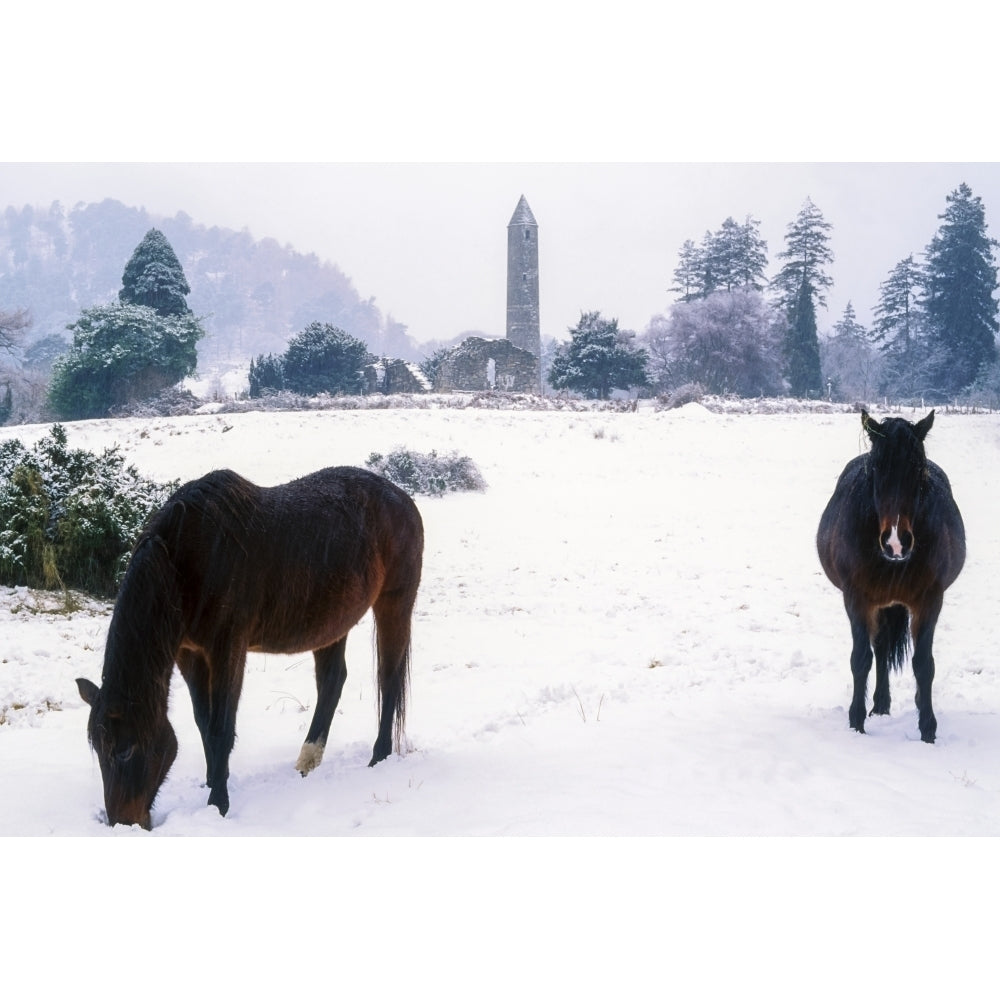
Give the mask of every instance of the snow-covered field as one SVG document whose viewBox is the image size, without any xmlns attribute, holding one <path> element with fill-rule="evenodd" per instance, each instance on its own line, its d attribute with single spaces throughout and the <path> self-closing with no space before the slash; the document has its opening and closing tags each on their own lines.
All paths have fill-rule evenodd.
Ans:
<svg viewBox="0 0 1000 1000">
<path fill-rule="evenodd" d="M 938 413 L 927 452 L 947 470 L 966 521 L 970 555 L 963 574 L 948 593 L 936 640 L 938 740 L 933 746 L 919 742 L 910 671 L 893 676 L 893 715 L 870 720 L 864 737 L 848 730 L 849 632 L 839 595 L 820 573 L 813 540 L 818 517 L 845 462 L 864 446 L 857 414 L 716 415 L 695 404 L 675 411 L 623 413 L 426 410 L 260 413 L 68 424 L 69 446 L 98 450 L 117 441 L 140 471 L 159 479 L 192 479 L 215 467 L 231 467 L 262 484 L 276 484 L 328 464 L 363 464 L 369 453 L 401 446 L 471 455 L 489 484 L 487 492 L 418 499 L 427 530 L 424 575 L 416 613 L 407 753 L 367 768 L 375 727 L 370 618 L 358 625 L 348 645 L 349 676 L 323 765 L 304 780 L 293 768 L 316 698 L 311 657 L 250 656 L 231 766 L 231 811 L 225 819 L 206 805 L 203 758 L 185 686 L 175 674 L 170 709 L 181 751 L 154 807 L 154 836 L 341 835 L 994 835 L 1000 832 L 1000 684 L 994 652 L 1000 616 L 995 583 L 1000 547 L 995 498 L 1000 416 Z M 99 678 L 110 607 L 88 601 L 83 609 L 63 614 L 58 596 L 7 588 L 0 591 L 0 802 L 0 834 L 145 837 L 143 831 L 103 826 L 101 775 L 85 739 L 86 712 L 73 678 Z M 29 444 L 48 430 L 42 426 L 3 429 Z"/>
</svg>

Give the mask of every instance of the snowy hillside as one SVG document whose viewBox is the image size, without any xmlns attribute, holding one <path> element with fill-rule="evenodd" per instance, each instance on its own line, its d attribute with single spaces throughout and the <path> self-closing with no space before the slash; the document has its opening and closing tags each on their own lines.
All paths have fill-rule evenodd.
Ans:
<svg viewBox="0 0 1000 1000">
<path fill-rule="evenodd" d="M 416 612 L 408 752 L 368 769 L 375 724 L 370 618 L 357 627 L 348 645 L 348 680 L 323 764 L 305 780 L 293 769 L 315 699 L 311 657 L 250 656 L 229 779 L 232 808 L 225 820 L 205 804 L 204 763 L 186 689 L 175 674 L 170 711 L 181 751 L 155 805 L 153 837 L 279 835 L 997 835 L 1000 831 L 1000 685 L 993 651 L 1000 615 L 994 588 L 1000 545 L 995 499 L 1000 417 L 938 413 L 927 452 L 947 470 L 966 522 L 970 559 L 946 600 L 936 639 L 938 742 L 928 746 L 918 740 L 912 674 L 893 675 L 893 715 L 870 720 L 864 737 L 849 730 L 849 631 L 839 595 L 821 574 L 813 540 L 818 518 L 843 465 L 864 447 L 857 414 L 714 414 L 695 404 L 676 411 L 635 413 L 406 410 L 223 414 L 140 421 L 99 421 L 67 425 L 70 446 L 96 450 L 117 442 L 141 472 L 161 480 L 194 478 L 215 467 L 230 467 L 264 485 L 276 484 L 325 465 L 354 464 L 397 446 L 470 455 L 489 483 L 486 492 L 417 500 L 427 529 L 424 576 Z M 110 607 L 94 603 L 64 614 L 57 596 L 0 588 L 0 795 L 0 834 L 147 837 L 143 831 L 103 826 L 100 773 L 85 737 L 87 712 L 73 685 L 77 675 L 99 680 Z M 31 444 L 47 426 L 0 430 Z"/>
</svg>

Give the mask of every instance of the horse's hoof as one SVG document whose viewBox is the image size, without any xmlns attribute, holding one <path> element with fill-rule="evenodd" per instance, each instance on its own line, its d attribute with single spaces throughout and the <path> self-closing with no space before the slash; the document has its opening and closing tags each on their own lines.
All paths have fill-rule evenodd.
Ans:
<svg viewBox="0 0 1000 1000">
<path fill-rule="evenodd" d="M 318 767 L 322 760 L 325 747 L 324 742 L 317 742 L 315 743 L 305 743 L 302 748 L 295 767 L 304 778 L 311 771 Z"/>
<path fill-rule="evenodd" d="M 215 805 L 221 816 L 225 817 L 229 809 L 229 799 L 228 794 L 224 792 L 218 794 L 214 789 L 208 800 L 208 805 Z"/>
</svg>

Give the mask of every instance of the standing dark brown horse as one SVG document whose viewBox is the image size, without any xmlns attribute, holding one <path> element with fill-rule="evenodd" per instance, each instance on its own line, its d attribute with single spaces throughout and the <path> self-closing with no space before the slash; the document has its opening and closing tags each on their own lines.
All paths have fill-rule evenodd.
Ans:
<svg viewBox="0 0 1000 1000">
<path fill-rule="evenodd" d="M 188 686 L 206 757 L 209 804 L 227 814 L 229 761 L 235 738 L 235 721 L 248 651 L 292 654 L 313 650 L 318 694 L 314 715 L 296 766 L 303 775 L 319 765 L 346 677 L 345 647 L 348 631 L 372 608 L 376 631 L 379 725 L 370 766 L 386 758 L 402 738 L 409 670 L 411 619 L 422 568 L 423 526 L 413 499 L 386 479 L 364 470 L 342 467 L 327 469 L 275 488 L 260 488 L 231 471 L 217 471 L 181 487 L 149 521 L 132 554 L 110 624 L 100 688 L 84 678 L 77 681 L 80 694 L 91 707 L 87 733 L 100 763 L 108 823 L 138 824 L 149 830 L 153 800 L 177 754 L 177 740 L 166 714 L 170 678 L 175 661 Z"/>
<path fill-rule="evenodd" d="M 864 733 L 867 680 L 874 655 L 877 676 L 871 715 L 890 713 L 889 668 L 901 669 L 912 642 L 919 730 L 923 741 L 934 743 L 937 725 L 932 706 L 932 685 L 935 669 L 931 646 L 945 591 L 953 583 L 963 567 L 966 551 L 964 525 L 945 472 L 925 456 L 924 441 L 933 423 L 934 411 L 917 423 L 890 417 L 879 423 L 862 410 L 862 424 L 871 441 L 871 451 L 848 462 L 820 521 L 817 539 L 819 558 L 827 577 L 842 591 L 853 639 L 851 662 L 854 686 L 848 721 L 853 729 Z"/>
</svg>

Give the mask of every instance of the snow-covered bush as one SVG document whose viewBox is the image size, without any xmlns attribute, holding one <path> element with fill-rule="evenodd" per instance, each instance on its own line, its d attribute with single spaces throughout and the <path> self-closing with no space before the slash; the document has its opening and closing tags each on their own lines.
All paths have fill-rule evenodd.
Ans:
<svg viewBox="0 0 1000 1000">
<path fill-rule="evenodd" d="M 59 424 L 29 450 L 16 438 L 0 444 L 0 584 L 48 589 L 72 588 L 100 596 L 114 595 L 133 545 L 148 515 L 163 503 L 178 483 L 158 484 L 141 476 L 134 467 L 126 465 L 117 445 L 98 455 L 79 449 L 68 449 L 65 429 Z"/>
<path fill-rule="evenodd" d="M 369 469 L 385 477 L 411 494 L 440 495 L 447 492 L 468 491 L 483 491 L 487 486 L 474 462 L 468 456 L 462 456 L 455 452 L 442 456 L 433 451 L 428 454 L 397 448 L 385 456 L 373 452 L 365 463 Z"/>
<path fill-rule="evenodd" d="M 682 385 L 658 398 L 658 408 L 665 409 L 676 409 L 691 403 L 701 403 L 705 395 L 704 387 L 700 383 L 690 382 Z"/>
</svg>

